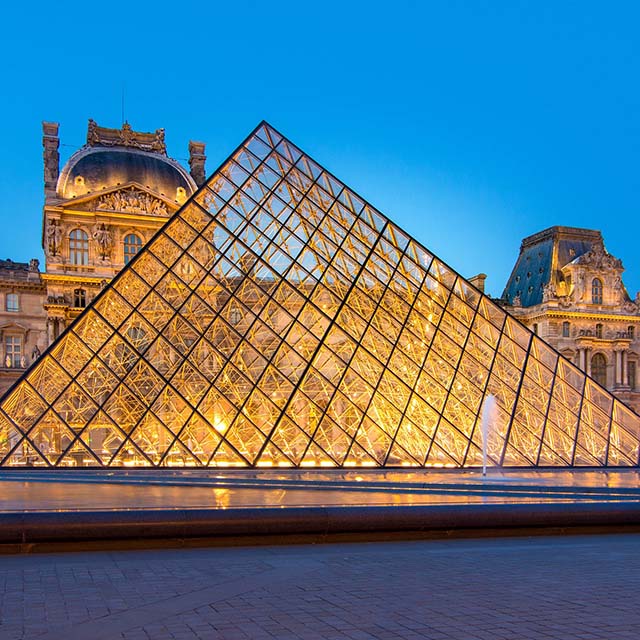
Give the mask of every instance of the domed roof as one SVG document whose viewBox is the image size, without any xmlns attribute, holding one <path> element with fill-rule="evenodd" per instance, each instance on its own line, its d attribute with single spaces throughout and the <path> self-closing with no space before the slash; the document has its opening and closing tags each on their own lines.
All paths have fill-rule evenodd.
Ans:
<svg viewBox="0 0 640 640">
<path fill-rule="evenodd" d="M 164 130 L 159 130 L 154 134 L 133 132 L 126 122 L 122 129 L 109 129 L 98 127 L 90 120 L 87 145 L 71 156 L 61 172 L 57 185 L 57 195 L 66 199 L 84 196 L 118 186 L 134 182 L 171 201 L 182 202 L 197 189 L 189 173 L 175 161 L 166 156 L 164 144 Z"/>
</svg>

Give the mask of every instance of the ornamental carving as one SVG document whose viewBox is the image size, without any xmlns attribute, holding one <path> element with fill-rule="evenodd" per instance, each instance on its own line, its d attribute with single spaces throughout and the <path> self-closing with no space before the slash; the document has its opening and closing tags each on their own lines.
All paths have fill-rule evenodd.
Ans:
<svg viewBox="0 0 640 640">
<path fill-rule="evenodd" d="M 51 257 L 59 255 L 61 251 L 62 235 L 60 220 L 48 220 L 45 230 L 45 251 L 47 255 Z"/>
<path fill-rule="evenodd" d="M 607 252 L 602 244 L 598 244 L 593 247 L 593 249 L 579 257 L 576 261 L 578 264 L 591 267 L 598 269 L 623 269 L 622 262 L 620 259 L 616 258 Z"/>
<path fill-rule="evenodd" d="M 166 155 L 165 133 L 164 129 L 158 129 L 153 133 L 146 133 L 134 131 L 129 123 L 125 122 L 121 129 L 115 129 L 99 127 L 94 120 L 89 118 L 87 136 L 87 144 L 90 146 L 120 146 L 131 147 L 146 151 L 150 151 Z"/>
<path fill-rule="evenodd" d="M 92 236 L 95 241 L 96 241 L 98 254 L 103 261 L 110 256 L 113 242 L 112 231 L 103 223 L 95 225 Z"/>
<path fill-rule="evenodd" d="M 116 212 L 139 213 L 161 216 L 168 216 L 170 213 L 167 206 L 162 200 L 158 199 L 143 191 L 134 187 L 101 195 L 98 199 L 96 206 L 96 210 Z"/>
</svg>

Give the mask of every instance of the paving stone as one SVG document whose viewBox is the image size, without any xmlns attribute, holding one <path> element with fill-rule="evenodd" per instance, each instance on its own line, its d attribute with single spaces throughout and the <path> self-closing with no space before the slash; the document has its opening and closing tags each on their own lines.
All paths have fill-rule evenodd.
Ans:
<svg viewBox="0 0 640 640">
<path fill-rule="evenodd" d="M 346 640 L 572 640 L 637 640 L 640 616 L 636 595 L 640 590 L 640 534 L 617 535 L 317 545 L 45 554 L 0 557 L 0 638 L 8 640 L 73 640 L 119 638 L 126 640 Z"/>
</svg>

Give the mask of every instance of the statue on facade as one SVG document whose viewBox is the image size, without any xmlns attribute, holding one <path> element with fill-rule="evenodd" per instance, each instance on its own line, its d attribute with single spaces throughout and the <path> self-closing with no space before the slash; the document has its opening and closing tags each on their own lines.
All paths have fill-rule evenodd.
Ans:
<svg viewBox="0 0 640 640">
<path fill-rule="evenodd" d="M 61 250 L 62 234 L 62 230 L 60 226 L 60 222 L 57 220 L 49 220 L 46 227 L 45 234 L 45 249 L 48 256 L 58 256 Z"/>
<path fill-rule="evenodd" d="M 30 260 L 29 265 L 29 271 L 32 272 L 39 272 L 39 260 L 34 258 Z"/>
<path fill-rule="evenodd" d="M 39 348 L 38 345 L 35 345 L 32 351 L 31 355 L 32 361 L 36 360 L 40 357 L 41 353 Z"/>
<path fill-rule="evenodd" d="M 112 234 L 108 227 L 103 222 L 94 228 L 93 237 L 98 246 L 100 258 L 104 260 L 110 257 L 112 245 Z"/>
<path fill-rule="evenodd" d="M 548 283 L 543 286 L 543 294 L 542 298 L 543 302 L 549 301 L 555 298 L 557 294 L 555 286 L 553 282 L 549 281 Z"/>
</svg>

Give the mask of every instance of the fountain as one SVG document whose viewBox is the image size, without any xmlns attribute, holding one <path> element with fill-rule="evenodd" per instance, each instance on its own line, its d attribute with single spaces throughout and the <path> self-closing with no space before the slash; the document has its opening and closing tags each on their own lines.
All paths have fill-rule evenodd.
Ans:
<svg viewBox="0 0 640 640">
<path fill-rule="evenodd" d="M 486 477 L 488 452 L 488 438 L 490 426 L 494 423 L 496 414 L 496 398 L 490 394 L 485 397 L 483 405 L 481 419 L 482 441 L 482 452 L 483 464 L 482 475 Z"/>
</svg>

